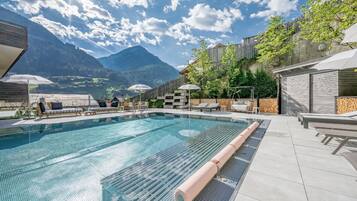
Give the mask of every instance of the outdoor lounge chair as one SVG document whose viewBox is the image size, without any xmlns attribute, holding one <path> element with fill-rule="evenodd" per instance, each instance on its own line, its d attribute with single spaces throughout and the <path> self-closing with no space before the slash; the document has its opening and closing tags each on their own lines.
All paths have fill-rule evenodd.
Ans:
<svg viewBox="0 0 357 201">
<path fill-rule="evenodd" d="M 310 116 L 303 116 L 301 124 L 302 123 L 305 129 L 309 127 L 309 123 L 315 122 L 324 123 L 334 123 L 338 121 L 338 122 L 343 123 L 349 124 L 350 122 L 355 123 L 357 122 L 357 120 L 351 117 L 345 116 L 335 116 L 331 115 L 325 116 L 314 115 Z"/>
<path fill-rule="evenodd" d="M 207 108 L 208 104 L 209 103 L 201 103 L 198 105 L 192 106 L 191 109 L 194 109 L 202 111 L 202 110 Z"/>
<path fill-rule="evenodd" d="M 100 107 L 92 107 L 87 110 L 89 111 L 99 113 L 104 113 L 117 112 L 121 109 L 118 107 L 112 107 L 110 106 L 108 107 L 105 101 L 97 101 L 99 106 Z"/>
<path fill-rule="evenodd" d="M 353 122 L 347 123 L 348 124 L 342 122 L 328 123 L 320 123 L 318 122 L 310 124 L 315 128 L 318 133 L 325 136 L 322 142 L 326 145 L 335 137 L 341 138 L 343 139 L 338 146 L 332 153 L 332 154 L 336 154 L 350 139 L 357 139 L 357 118 L 356 120 L 353 124 Z"/>
<path fill-rule="evenodd" d="M 70 114 L 71 115 L 75 115 L 75 116 L 79 115 L 83 112 L 82 108 L 64 108 L 62 107 L 62 103 L 60 102 L 51 103 L 51 107 L 53 108 L 50 108 L 44 100 L 40 100 L 39 107 L 39 115 L 41 119 L 44 115 L 45 116 L 48 118 L 50 116 L 66 115 Z"/>
<path fill-rule="evenodd" d="M 212 103 L 208 105 L 205 109 L 210 111 L 211 113 L 212 111 L 213 110 L 220 110 L 221 108 L 219 104 L 217 103 Z"/>
<path fill-rule="evenodd" d="M 323 116 L 324 118 L 324 116 L 333 117 L 352 117 L 357 116 L 357 111 L 352 111 L 354 112 L 350 112 L 341 114 L 328 114 L 312 113 L 298 113 L 297 118 L 298 116 L 298 121 L 302 122 L 303 124 L 304 117 L 309 116 L 314 116 L 319 117 Z"/>
</svg>

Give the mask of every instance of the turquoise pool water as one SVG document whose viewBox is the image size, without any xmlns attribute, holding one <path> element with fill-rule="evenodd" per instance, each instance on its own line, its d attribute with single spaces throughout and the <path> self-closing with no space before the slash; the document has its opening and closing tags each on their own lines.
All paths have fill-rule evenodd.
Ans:
<svg viewBox="0 0 357 201">
<path fill-rule="evenodd" d="M 13 134 L 0 137 L 0 200 L 8 201 L 29 200 L 79 200 L 88 201 L 102 200 L 102 192 L 101 179 L 106 177 L 155 154 L 180 144 L 187 145 L 197 137 L 202 137 L 201 133 L 216 128 L 229 127 L 230 132 L 237 134 L 248 126 L 248 122 L 242 121 L 233 122 L 196 118 L 188 118 L 180 116 L 157 114 L 152 114 L 145 118 L 131 117 L 120 117 L 104 119 L 91 120 L 60 124 L 31 126 L 13 129 L 1 129 L 0 133 Z M 213 150 L 208 156 L 215 154 Z M 225 133 L 216 133 L 220 135 Z"/>
</svg>

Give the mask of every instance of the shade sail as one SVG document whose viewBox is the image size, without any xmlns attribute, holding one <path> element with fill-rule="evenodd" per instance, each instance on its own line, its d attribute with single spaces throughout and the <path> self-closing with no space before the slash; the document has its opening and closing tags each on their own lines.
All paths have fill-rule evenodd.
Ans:
<svg viewBox="0 0 357 201">
<path fill-rule="evenodd" d="M 352 43 L 357 42 L 357 23 L 351 26 L 351 27 L 344 31 L 344 38 L 342 42 L 340 43 Z"/>
<path fill-rule="evenodd" d="M 341 52 L 330 57 L 320 62 L 311 68 L 313 68 L 319 70 L 340 70 L 353 68 L 357 68 L 357 49 L 353 49 L 347 51 Z"/>
</svg>

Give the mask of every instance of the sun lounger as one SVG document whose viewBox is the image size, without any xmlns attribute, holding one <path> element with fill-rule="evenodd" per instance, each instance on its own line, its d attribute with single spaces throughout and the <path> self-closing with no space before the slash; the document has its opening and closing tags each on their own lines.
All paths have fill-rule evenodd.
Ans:
<svg viewBox="0 0 357 201">
<path fill-rule="evenodd" d="M 213 110 L 220 110 L 220 105 L 217 103 L 212 103 L 208 105 L 205 109 L 210 111 L 211 113 L 212 111 Z"/>
<path fill-rule="evenodd" d="M 357 122 L 357 119 L 351 117 L 343 116 L 320 116 L 315 115 L 311 116 L 304 116 L 302 120 L 302 125 L 303 123 L 304 128 L 308 128 L 309 127 L 309 123 L 315 122 L 326 123 L 336 123 L 334 122 L 349 124 L 353 124 Z"/>
<path fill-rule="evenodd" d="M 319 134 L 324 135 L 325 137 L 322 141 L 326 146 L 334 137 L 338 137 L 343 139 L 340 143 L 338 147 L 332 152 L 332 154 L 336 154 L 350 139 L 357 139 L 357 120 L 354 121 L 356 122 L 352 124 L 351 122 L 347 124 L 343 123 L 344 122 L 327 123 L 323 123 L 319 122 L 311 123 L 311 126 L 315 128 Z"/>
<path fill-rule="evenodd" d="M 99 113 L 103 113 L 118 112 L 120 109 L 120 107 L 112 107 L 110 106 L 108 107 L 105 101 L 97 101 L 99 106 L 100 107 L 92 107 L 88 108 L 88 111 Z"/>
<path fill-rule="evenodd" d="M 202 111 L 202 110 L 207 108 L 208 104 L 209 103 L 200 103 L 199 105 L 193 106 L 190 108 L 194 109 Z"/>
<path fill-rule="evenodd" d="M 298 116 L 298 121 L 302 122 L 303 124 L 304 117 L 308 116 L 325 117 L 325 116 L 330 117 L 352 117 L 357 116 L 357 111 L 352 111 L 354 112 L 350 112 L 341 114 L 327 114 L 311 113 L 298 113 L 297 118 Z"/>
<path fill-rule="evenodd" d="M 62 108 L 62 103 L 60 102 L 50 104 L 52 105 L 52 108 L 49 108 L 49 107 L 45 101 L 41 101 L 39 104 L 39 116 L 41 117 L 45 116 L 48 117 L 50 116 L 65 115 L 71 114 L 69 115 L 81 115 L 82 111 L 83 112 L 82 108 Z"/>
</svg>

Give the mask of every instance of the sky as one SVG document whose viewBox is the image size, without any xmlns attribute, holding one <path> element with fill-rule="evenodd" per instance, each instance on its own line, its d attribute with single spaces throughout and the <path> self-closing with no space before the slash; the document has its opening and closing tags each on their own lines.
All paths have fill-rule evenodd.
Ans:
<svg viewBox="0 0 357 201">
<path fill-rule="evenodd" d="M 266 27 L 269 17 L 276 15 L 282 16 L 288 21 L 292 20 L 300 15 L 299 10 L 306 0 L 213 0 L 207 1 L 175 0 L 56 0 L 0 0 L 0 5 L 26 17 L 31 20 L 42 25 L 64 42 L 72 43 L 96 58 L 109 55 L 132 46 L 141 45 L 164 61 L 177 68 L 181 68 L 192 59 L 192 49 L 198 46 L 199 41 L 203 39 L 211 46 L 217 43 L 240 43 L 243 38 L 262 33 Z"/>
</svg>

